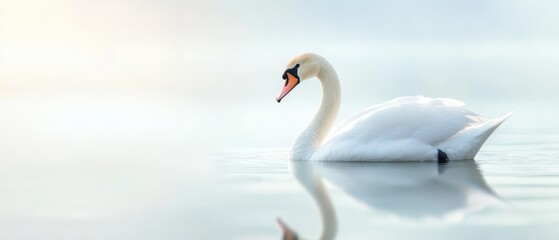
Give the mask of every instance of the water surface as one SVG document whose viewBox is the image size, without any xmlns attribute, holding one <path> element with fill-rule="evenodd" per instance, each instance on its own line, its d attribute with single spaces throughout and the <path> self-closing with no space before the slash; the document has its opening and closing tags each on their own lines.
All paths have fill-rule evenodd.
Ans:
<svg viewBox="0 0 559 240">
<path fill-rule="evenodd" d="M 433 162 L 409 163 L 330 163 L 288 162 L 288 146 L 312 116 L 306 105 L 295 109 L 286 104 L 282 109 L 274 102 L 231 108 L 202 105 L 179 96 L 157 96 L 117 94 L 88 96 L 66 95 L 11 95 L 0 98 L 0 239 L 281 239 L 282 233 L 277 223 L 279 218 L 305 239 L 317 239 L 327 225 L 327 233 L 341 239 L 509 239 L 557 239 L 559 219 L 559 132 L 555 127 L 556 112 L 521 106 L 518 113 L 502 125 L 487 142 L 474 161 L 460 161 L 441 166 Z M 511 107 L 507 105 L 479 111 L 493 113 L 507 112 Z M 342 117 L 358 107 L 348 102 L 342 112 Z M 284 126 L 287 120 L 291 129 L 274 126 Z"/>
<path fill-rule="evenodd" d="M 336 222 L 336 239 L 409 239 L 411 235 L 415 239 L 556 239 L 559 235 L 556 227 L 559 221 L 559 145 L 556 140 L 559 135 L 547 132 L 521 135 L 507 134 L 482 149 L 475 160 L 455 161 L 442 165 L 432 162 L 398 163 L 324 163 L 291 162 L 287 161 L 288 149 L 248 149 L 223 152 L 214 157 L 220 168 L 223 199 L 227 199 L 222 210 L 226 217 L 236 219 L 225 224 L 224 231 L 240 239 L 280 239 L 281 233 L 275 219 L 280 218 L 303 238 L 318 239 L 323 229 L 321 198 L 327 197 L 331 202 L 334 218 L 325 221 Z M 325 195 L 321 196 L 319 188 L 320 182 L 324 183 Z M 518 143 L 509 143 L 514 138 Z"/>
</svg>

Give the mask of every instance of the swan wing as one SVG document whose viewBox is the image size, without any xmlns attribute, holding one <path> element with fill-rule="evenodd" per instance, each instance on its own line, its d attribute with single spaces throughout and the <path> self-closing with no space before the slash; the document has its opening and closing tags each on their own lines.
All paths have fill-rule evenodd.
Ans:
<svg viewBox="0 0 559 240">
<path fill-rule="evenodd" d="M 344 159 L 351 160 L 432 160 L 436 159 L 437 146 L 460 132 L 483 124 L 486 120 L 477 114 L 462 108 L 465 104 L 458 100 L 443 98 L 431 98 L 420 96 L 410 96 L 397 98 L 381 104 L 375 105 L 353 115 L 343 121 L 338 125 L 315 155 L 316 158 L 327 160 L 340 160 Z"/>
</svg>

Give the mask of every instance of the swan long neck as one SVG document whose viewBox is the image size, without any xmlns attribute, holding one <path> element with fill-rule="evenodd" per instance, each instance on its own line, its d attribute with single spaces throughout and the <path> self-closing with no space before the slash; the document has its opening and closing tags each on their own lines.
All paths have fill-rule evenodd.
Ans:
<svg viewBox="0 0 559 240">
<path fill-rule="evenodd" d="M 291 155 L 292 159 L 303 160 L 309 160 L 316 151 L 323 143 L 334 123 L 339 110 L 341 97 L 340 86 L 337 74 L 331 64 L 323 58 L 319 58 L 317 61 L 320 66 L 320 70 L 316 77 L 321 81 L 322 93 L 320 108 L 307 128 L 303 131 L 295 142 Z"/>
</svg>

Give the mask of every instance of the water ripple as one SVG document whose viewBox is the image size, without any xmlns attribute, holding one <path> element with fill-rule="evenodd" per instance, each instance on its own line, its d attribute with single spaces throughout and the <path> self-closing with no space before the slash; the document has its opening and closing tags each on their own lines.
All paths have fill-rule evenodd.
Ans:
<svg viewBox="0 0 559 240">
<path fill-rule="evenodd" d="M 215 154 L 212 158 L 217 164 L 219 170 L 229 174 L 247 174 L 270 173 L 288 173 L 288 149 L 232 149 Z"/>
</svg>

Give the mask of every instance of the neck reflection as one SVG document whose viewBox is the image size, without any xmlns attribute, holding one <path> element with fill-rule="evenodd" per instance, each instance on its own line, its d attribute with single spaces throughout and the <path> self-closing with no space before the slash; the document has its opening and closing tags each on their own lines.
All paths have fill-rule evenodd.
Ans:
<svg viewBox="0 0 559 240">
<path fill-rule="evenodd" d="M 361 162 L 330 162 L 290 161 L 291 173 L 313 198 L 319 207 L 322 219 L 322 235 L 320 239 L 333 239 L 337 230 L 336 217 L 327 190 L 323 184 L 325 179 L 354 199 L 370 208 L 393 217 L 418 221 L 460 222 L 468 213 L 476 212 L 490 206 L 506 206 L 504 202 L 486 183 L 474 159 L 462 161 L 452 161 L 447 164 L 439 164 L 432 162 L 389 162 L 383 163 Z"/>
</svg>

